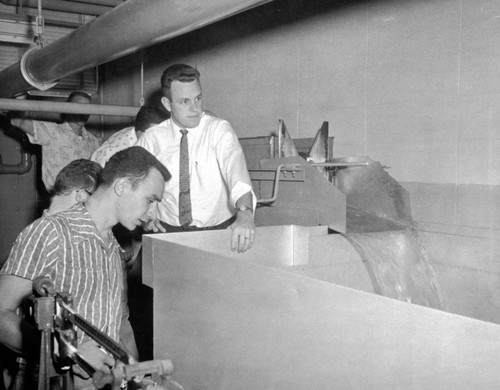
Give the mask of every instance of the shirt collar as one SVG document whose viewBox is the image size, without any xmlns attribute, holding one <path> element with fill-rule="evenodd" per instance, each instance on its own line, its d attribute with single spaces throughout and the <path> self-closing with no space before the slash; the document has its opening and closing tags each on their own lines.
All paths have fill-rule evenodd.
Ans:
<svg viewBox="0 0 500 390">
<path fill-rule="evenodd" d="M 170 119 L 171 127 L 173 132 L 180 137 L 181 135 L 179 131 L 180 130 L 184 129 L 188 130 L 189 133 L 193 133 L 197 132 L 198 129 L 202 128 L 202 122 L 203 122 L 206 115 L 205 112 L 203 112 L 199 123 L 197 127 L 193 128 L 186 128 L 178 126 L 172 118 Z"/>
<path fill-rule="evenodd" d="M 83 128 L 82 126 L 82 130 L 81 135 L 77 135 L 72 129 L 69 123 L 67 122 L 63 122 L 64 125 L 74 134 L 78 137 L 86 138 L 90 135 L 89 134 L 84 126 Z"/>
<path fill-rule="evenodd" d="M 88 240 L 92 240 L 97 239 L 104 248 L 107 247 L 100 236 L 99 232 L 84 203 L 78 203 L 66 210 L 67 211 L 60 212 L 65 214 L 68 219 L 69 225 L 75 239 Z M 112 241 L 110 247 L 114 250 L 120 247 L 114 235 L 111 232 L 111 239 Z"/>
</svg>

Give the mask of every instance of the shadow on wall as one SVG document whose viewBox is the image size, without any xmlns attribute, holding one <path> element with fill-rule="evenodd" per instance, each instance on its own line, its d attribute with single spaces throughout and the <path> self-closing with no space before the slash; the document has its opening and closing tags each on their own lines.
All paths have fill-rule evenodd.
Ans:
<svg viewBox="0 0 500 390">
<path fill-rule="evenodd" d="M 212 49 L 221 44 L 240 39 L 254 32 L 272 29 L 276 27 L 298 22 L 301 20 L 355 6 L 360 3 L 366 3 L 366 0 L 314 0 L 310 1 L 300 0 L 287 1 L 283 0 L 276 0 L 234 16 L 209 25 L 164 42 L 144 52 L 144 61 L 148 68 L 161 67 L 162 69 L 168 64 L 172 63 L 172 53 L 175 53 L 176 60 L 195 52 L 200 52 Z M 160 81 L 154 80 L 155 83 Z"/>
</svg>

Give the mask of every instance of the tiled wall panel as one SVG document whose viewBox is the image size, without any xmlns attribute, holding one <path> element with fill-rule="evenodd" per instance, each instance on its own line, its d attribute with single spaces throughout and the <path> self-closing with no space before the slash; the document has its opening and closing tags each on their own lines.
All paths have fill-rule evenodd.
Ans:
<svg viewBox="0 0 500 390">
<path fill-rule="evenodd" d="M 497 219 L 493 217 L 498 207 L 494 196 L 500 183 L 500 15 L 500 0 L 393 0 L 340 2 L 334 5 L 324 1 L 316 0 L 302 4 L 279 4 L 229 20 L 147 50 L 146 56 L 145 85 L 146 94 L 158 88 L 160 72 L 171 63 L 182 61 L 198 66 L 201 71 L 206 107 L 231 122 L 240 137 L 268 135 L 276 131 L 278 119 L 284 119 L 292 137 L 312 137 L 323 121 L 329 121 L 335 157 L 366 155 L 389 167 L 390 175 L 411 187 L 415 218 L 469 226 L 498 227 Z M 475 194 L 475 202 L 465 202 L 468 193 Z M 111 86 L 105 93 L 116 97 Z"/>
</svg>

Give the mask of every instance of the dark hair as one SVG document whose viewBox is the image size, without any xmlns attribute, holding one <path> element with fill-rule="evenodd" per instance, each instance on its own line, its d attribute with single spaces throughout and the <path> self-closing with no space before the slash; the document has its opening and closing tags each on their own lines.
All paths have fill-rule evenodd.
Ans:
<svg viewBox="0 0 500 390">
<path fill-rule="evenodd" d="M 153 125 L 158 124 L 169 118 L 170 116 L 169 112 L 163 109 L 156 107 L 146 105 L 141 107 L 137 114 L 135 118 L 135 131 L 141 131 L 143 132 Z"/>
<path fill-rule="evenodd" d="M 70 193 L 74 190 L 83 189 L 90 193 L 94 192 L 99 181 L 99 177 L 102 170 L 101 166 L 96 162 L 85 159 L 78 159 L 71 162 L 60 171 L 56 177 L 55 183 L 52 192 L 52 196 L 61 195 L 66 195 Z"/>
<path fill-rule="evenodd" d="M 90 116 L 87 114 L 72 114 L 66 113 L 61 115 L 62 120 L 68 122 L 87 122 Z M 91 103 L 91 96 L 85 92 L 81 91 L 74 91 L 67 97 L 67 102 L 72 102 L 73 98 L 77 97 L 78 96 L 88 99 L 88 103 Z"/>
<path fill-rule="evenodd" d="M 165 69 L 161 77 L 161 85 L 164 96 L 171 100 L 171 85 L 173 81 L 189 82 L 200 79 L 200 74 L 198 70 L 189 65 L 183 64 L 174 64 Z"/>
<path fill-rule="evenodd" d="M 146 178 L 149 173 L 153 168 L 158 170 L 166 181 L 170 180 L 171 175 L 167 168 L 155 157 L 145 149 L 139 146 L 132 146 L 116 153 L 109 159 L 102 171 L 100 185 L 111 186 L 115 180 L 122 178 L 128 178 L 134 190 L 140 182 Z"/>
<path fill-rule="evenodd" d="M 74 97 L 79 96 L 87 98 L 90 102 L 91 100 L 91 95 L 83 91 L 75 91 L 71 92 L 67 99 L 68 102 L 71 102 Z"/>
</svg>

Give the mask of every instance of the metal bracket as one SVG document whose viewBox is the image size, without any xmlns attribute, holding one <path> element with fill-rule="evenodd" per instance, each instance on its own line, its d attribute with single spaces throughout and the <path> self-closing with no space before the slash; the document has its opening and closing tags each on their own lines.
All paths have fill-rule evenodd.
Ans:
<svg viewBox="0 0 500 390">
<path fill-rule="evenodd" d="M 252 180 L 259 180 L 263 181 L 267 180 L 274 181 L 273 194 L 271 198 L 265 199 L 257 199 L 257 205 L 270 205 L 275 202 L 278 196 L 279 182 L 282 181 L 303 182 L 305 179 L 305 170 L 304 166 L 335 168 L 351 166 L 361 166 L 368 165 L 368 163 L 362 162 L 331 162 L 329 163 L 306 163 L 302 164 L 298 163 L 288 163 L 279 165 L 275 170 L 270 169 L 248 170 L 253 175 Z"/>
</svg>

